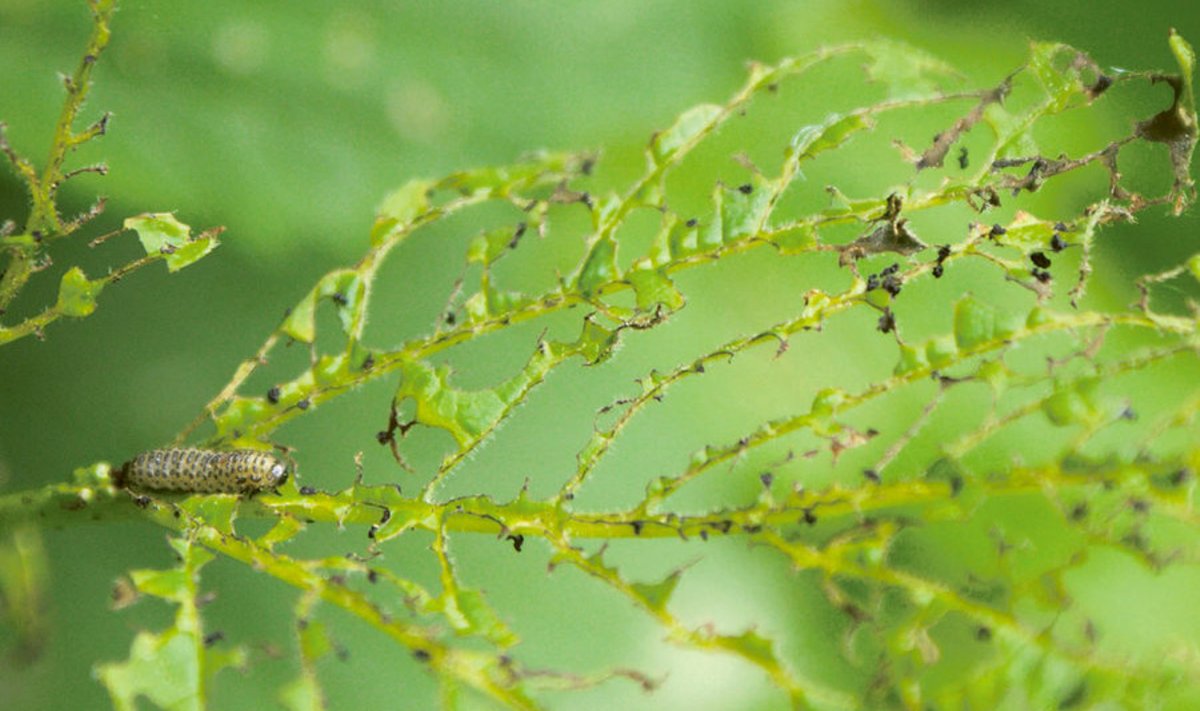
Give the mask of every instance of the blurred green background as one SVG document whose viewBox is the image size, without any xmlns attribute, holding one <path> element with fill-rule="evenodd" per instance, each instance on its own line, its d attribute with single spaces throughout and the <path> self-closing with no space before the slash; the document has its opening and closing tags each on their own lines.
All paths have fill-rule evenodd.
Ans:
<svg viewBox="0 0 1200 711">
<path fill-rule="evenodd" d="M 531 149 L 603 149 L 593 192 L 619 188 L 640 170 L 646 138 L 694 103 L 725 100 L 742 81 L 746 60 L 771 61 L 839 41 L 882 36 L 911 42 L 961 68 L 975 86 L 995 83 L 1024 60 L 1029 39 L 1062 40 L 1090 52 L 1102 66 L 1174 69 L 1165 41 L 1169 27 L 1200 40 L 1200 7 L 1169 2 L 805 2 L 566 2 L 178 3 L 130 0 L 120 6 L 112 45 L 100 64 L 85 120 L 113 111 L 109 135 L 79 152 L 76 164 L 104 159 L 111 175 L 80 177 L 65 190 L 65 207 L 78 212 L 100 193 L 111 197 L 95 235 L 142 211 L 169 211 L 193 227 L 227 226 L 220 251 L 176 276 L 150 268 L 107 290 L 92 318 L 52 325 L 44 343 L 30 338 L 0 350 L 0 492 L 65 480 L 73 468 L 103 459 L 116 463 L 166 441 L 198 412 L 318 276 L 361 255 L 375 206 L 386 192 L 410 178 L 512 161 Z M 666 708 L 774 707 L 781 701 L 756 671 L 735 663 L 677 651 L 660 641 L 663 633 L 621 600 L 569 570 L 544 576 L 545 555 L 499 555 L 495 540 L 463 540 L 455 550 L 468 583 L 482 585 L 524 638 L 522 660 L 586 671 L 617 662 L 652 670 L 668 656 L 673 675 L 654 700 L 623 684 L 551 701 L 576 709 L 608 704 Z M 108 703 L 101 687 L 88 679 L 92 662 L 124 657 L 134 629 L 163 623 L 167 613 L 150 603 L 120 615 L 106 611 L 109 585 L 124 570 L 170 563 L 160 529 L 129 524 L 48 532 L 53 584 L 43 656 L 29 666 L 0 664 L 0 696 L 6 708 L 98 708 Z M 619 360 L 604 378 L 561 372 L 452 484 L 451 492 L 485 491 L 508 497 L 527 475 L 549 492 L 561 479 L 591 427 L 591 413 L 650 367 L 667 367 L 740 331 L 703 332 L 705 297 L 692 302 L 699 315 Z M 856 678 L 844 660 L 804 658 L 804 639 L 826 639 L 839 625 L 819 615 L 829 603 L 770 556 L 727 541 L 708 545 L 695 579 L 726 581 L 719 590 L 697 584 L 678 599 L 681 616 L 698 624 L 715 616 L 729 632 L 753 623 L 792 629 L 786 655 L 793 664 L 832 678 Z M 0 116 L 16 149 L 40 163 L 62 100 L 56 73 L 74 67 L 90 26 L 84 2 L 0 0 Z M 675 471 L 691 449 L 809 400 L 772 391 L 714 418 L 710 399 L 742 391 L 716 374 L 705 386 L 669 402 L 650 430 L 632 429 L 618 459 L 602 468 L 614 480 L 625 466 Z M 401 477 L 372 439 L 386 422 L 387 386 L 352 393 L 278 433 L 280 441 L 298 448 L 304 482 L 331 489 L 351 482 L 353 452 L 367 449 L 369 482 Z M 427 329 L 461 269 L 463 249 L 479 227 L 467 221 L 423 235 L 392 258 L 376 301 L 378 346 Z M 337 707 L 414 708 L 432 704 L 434 687 L 407 656 L 365 627 L 341 620 L 336 630 L 351 656 L 321 669 Z M 208 568 L 205 586 L 222 592 L 210 611 L 210 624 L 237 631 L 237 642 L 291 648 L 290 590 L 220 561 Z M 1194 250 L 1195 219 L 1146 215 L 1132 245 L 1114 228 L 1103 256 L 1134 273 L 1169 267 Z M 222 677 L 216 708 L 265 707 L 295 662 L 259 646 L 250 675 Z M 508 334 L 454 362 L 466 387 L 483 387 L 508 374 L 527 357 L 540 327 Z M 614 545 L 613 555 L 634 575 L 662 575 L 662 560 L 683 563 L 701 555 L 695 543 Z M 60 268 L 78 262 L 90 275 L 137 256 L 132 235 L 93 250 L 65 243 L 54 256 Z M 434 579 L 427 541 L 414 537 L 389 549 L 389 559 L 417 579 Z M 829 85 L 809 97 L 811 119 L 855 102 L 855 88 Z M 25 218 L 26 196 L 10 170 L 0 173 L 0 217 Z M 19 317 L 54 299 L 58 270 L 33 283 L 14 311 Z M 351 530 L 312 542 L 313 551 L 363 550 L 366 536 Z M 801 294 L 802 270 L 760 286 L 762 299 Z M 630 502 L 649 475 L 597 493 L 596 506 Z M 863 164 L 830 167 L 825 179 L 854 185 Z M 754 144 L 742 134 L 734 149 L 777 155 L 782 142 Z M 751 260 L 726 274 L 729 290 L 758 273 Z M 1200 631 L 1195 613 L 1147 625 Z M 767 323 L 751 301 L 727 323 Z M 695 273 L 680 285 L 717 295 L 709 277 Z M 433 438 L 413 463 L 436 463 L 443 442 Z M 1127 131 L 1128 119 L 1100 110 L 1109 132 Z M 546 274 L 513 271 L 509 279 L 547 285 Z M 855 368 L 823 363 L 818 372 L 852 378 Z M 592 628 L 570 612 L 585 607 L 605 624 Z M 868 364 L 891 366 L 891 350 L 865 354 Z M 827 359 L 838 361 L 835 334 L 826 334 Z"/>
</svg>

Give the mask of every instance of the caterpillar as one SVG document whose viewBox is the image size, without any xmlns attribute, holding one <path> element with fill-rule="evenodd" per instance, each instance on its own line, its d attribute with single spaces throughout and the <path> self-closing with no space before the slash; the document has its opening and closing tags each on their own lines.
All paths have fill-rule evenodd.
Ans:
<svg viewBox="0 0 1200 711">
<path fill-rule="evenodd" d="M 127 462 L 113 474 L 113 483 L 120 488 L 163 490 L 202 493 L 253 493 L 274 488 L 283 484 L 288 476 L 286 465 L 272 454 L 256 450 L 217 451 L 193 448 L 171 448 L 146 451 Z"/>
</svg>

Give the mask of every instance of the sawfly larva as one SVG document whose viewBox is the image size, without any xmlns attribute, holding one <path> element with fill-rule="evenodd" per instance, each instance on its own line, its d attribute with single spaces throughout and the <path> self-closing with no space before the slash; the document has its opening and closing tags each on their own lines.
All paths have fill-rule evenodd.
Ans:
<svg viewBox="0 0 1200 711">
<path fill-rule="evenodd" d="M 271 489 L 283 484 L 288 476 L 286 465 L 279 459 L 268 453 L 256 450 L 219 451 L 191 448 L 169 448 L 143 452 L 114 472 L 113 481 L 119 487 L 142 490 L 164 490 L 201 493 L 253 493 Z"/>
</svg>

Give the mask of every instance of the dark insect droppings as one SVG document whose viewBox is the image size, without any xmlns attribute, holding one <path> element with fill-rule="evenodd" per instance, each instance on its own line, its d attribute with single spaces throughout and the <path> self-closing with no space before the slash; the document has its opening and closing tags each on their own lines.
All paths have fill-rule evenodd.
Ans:
<svg viewBox="0 0 1200 711">
<path fill-rule="evenodd" d="M 1052 263 L 1050 259 L 1042 252 L 1034 252 L 1029 255 L 1032 263 L 1041 268 L 1046 269 L 1050 267 Z"/>
<path fill-rule="evenodd" d="M 1050 243 L 1051 250 L 1054 252 L 1060 252 L 1068 246 L 1066 242 L 1062 239 L 1061 235 L 1056 232 L 1053 236 Z"/>
<path fill-rule="evenodd" d="M 307 496 L 313 495 L 317 493 L 316 489 L 310 486 L 302 486 L 299 490 L 300 494 Z"/>
<path fill-rule="evenodd" d="M 1113 83 L 1113 79 L 1107 75 L 1101 74 L 1096 81 L 1088 90 L 1092 97 L 1095 97 L 1101 94 L 1109 88 Z"/>
<path fill-rule="evenodd" d="M 944 272 L 944 268 L 942 264 L 936 264 L 932 269 L 932 275 L 936 278 L 941 278 Z"/>
<path fill-rule="evenodd" d="M 270 388 L 267 393 L 267 399 L 270 403 L 274 404 L 278 404 L 281 395 L 281 391 L 279 387 L 275 386 Z"/>
<path fill-rule="evenodd" d="M 886 334 L 894 330 L 895 326 L 895 321 L 893 313 L 889 309 L 885 309 L 882 316 L 878 319 L 877 329 L 881 332 Z"/>
</svg>

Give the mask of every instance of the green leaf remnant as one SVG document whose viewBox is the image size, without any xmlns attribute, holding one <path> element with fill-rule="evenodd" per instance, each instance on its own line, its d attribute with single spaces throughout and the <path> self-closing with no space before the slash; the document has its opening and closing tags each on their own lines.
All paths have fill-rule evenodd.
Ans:
<svg viewBox="0 0 1200 711">
<path fill-rule="evenodd" d="M 115 707 L 119 709 L 134 709 L 138 697 L 145 697 L 161 708 L 175 710 L 202 709 L 207 707 L 207 689 L 212 677 L 224 668 L 243 666 L 247 660 L 244 649 L 210 648 L 211 642 L 206 639 L 197 605 L 199 570 L 214 558 L 214 554 L 184 539 L 173 538 L 170 543 L 181 558 L 180 567 L 166 570 L 137 570 L 130 574 L 135 592 L 166 600 L 178 606 L 173 626 L 161 633 L 141 632 L 134 638 L 128 661 L 102 664 L 96 668 L 96 674 L 108 689 Z"/>
</svg>

